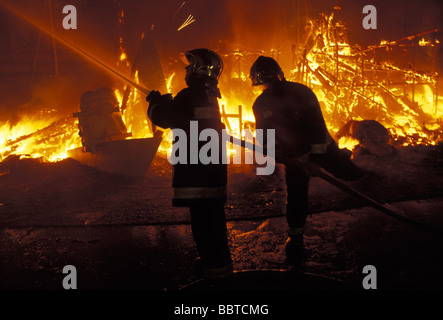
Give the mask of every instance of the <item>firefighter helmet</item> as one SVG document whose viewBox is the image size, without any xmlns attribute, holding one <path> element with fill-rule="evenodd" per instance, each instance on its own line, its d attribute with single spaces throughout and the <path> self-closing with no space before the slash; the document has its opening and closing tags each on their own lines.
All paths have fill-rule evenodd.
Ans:
<svg viewBox="0 0 443 320">
<path fill-rule="evenodd" d="M 223 68 L 223 64 L 222 60 L 218 54 L 208 49 L 200 48 L 188 51 L 183 54 L 185 58 L 189 64 L 186 68 L 187 72 L 187 78 L 193 77 L 194 78 L 210 78 L 218 80 L 222 72 Z"/>
<path fill-rule="evenodd" d="M 277 62 L 271 57 L 259 56 L 252 66 L 250 70 L 250 77 L 252 81 L 252 85 L 255 86 L 264 84 L 272 82 L 276 80 L 282 80 L 284 77 L 281 68 Z"/>
</svg>

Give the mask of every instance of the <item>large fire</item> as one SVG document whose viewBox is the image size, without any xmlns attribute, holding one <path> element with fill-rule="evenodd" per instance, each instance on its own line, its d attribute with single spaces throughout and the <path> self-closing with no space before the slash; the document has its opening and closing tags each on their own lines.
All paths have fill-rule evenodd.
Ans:
<svg viewBox="0 0 443 320">
<path fill-rule="evenodd" d="M 389 55 L 392 50 L 415 46 L 419 48 L 436 48 L 439 42 L 425 39 L 423 35 L 413 36 L 393 42 L 383 41 L 379 44 L 366 48 L 348 43 L 344 25 L 335 19 L 333 14 L 329 16 L 323 15 L 308 22 L 303 41 L 293 48 L 293 64 L 291 69 L 285 71 L 285 76 L 288 80 L 303 83 L 311 87 L 319 99 L 326 122 L 332 135 L 336 134 L 342 126 L 351 120 L 375 119 L 388 129 L 393 139 L 393 144 L 398 146 L 413 145 L 434 145 L 441 141 L 443 133 L 441 122 L 442 107 L 439 102 L 442 98 L 437 92 L 437 80 L 438 74 L 434 71 L 421 72 L 413 66 L 399 67 L 390 61 Z M 10 155 L 24 155 L 32 157 L 42 157 L 50 162 L 66 158 L 68 150 L 81 146 L 81 140 L 78 134 L 77 119 L 73 117 L 55 118 L 50 113 L 24 117 L 17 124 L 0 123 L 0 161 Z M 220 82 L 221 97 L 220 106 L 223 120 L 233 135 L 241 136 L 245 128 L 254 128 L 254 118 L 251 107 L 253 102 L 260 92 L 251 86 L 248 75 L 249 67 L 260 54 L 273 56 L 278 59 L 278 49 L 249 52 L 237 50 L 233 52 L 220 52 L 226 64 L 239 62 L 225 71 Z M 133 138 L 141 138 L 152 137 L 153 131 L 146 116 L 146 104 L 144 95 L 135 89 L 116 88 L 115 92 L 120 104 L 124 122 Z M 168 91 L 175 94 L 181 89 L 172 85 L 176 70 L 164 75 Z M 338 141 L 341 148 L 352 149 L 359 141 L 348 137 L 343 137 Z M 386 61 L 380 62 L 375 59 L 376 50 L 384 50 L 388 55 Z M 130 67 L 125 50 L 121 47 L 120 64 Z M 158 152 L 167 153 L 171 144 L 165 136 L 164 142 Z M 139 82 L 137 70 L 133 75 L 134 81 Z"/>
<path fill-rule="evenodd" d="M 24 116 L 19 123 L 13 125 L 7 122 L 0 125 L 0 136 L 5 138 L 0 143 L 0 160 L 2 160 L 10 155 L 17 155 L 35 158 L 42 158 L 48 161 L 58 161 L 67 158 L 67 151 L 74 148 L 81 146 L 81 141 L 78 135 L 78 128 L 75 118 L 69 117 L 59 119 L 45 115 L 42 119 L 42 115 L 37 115 L 33 116 Z"/>
</svg>

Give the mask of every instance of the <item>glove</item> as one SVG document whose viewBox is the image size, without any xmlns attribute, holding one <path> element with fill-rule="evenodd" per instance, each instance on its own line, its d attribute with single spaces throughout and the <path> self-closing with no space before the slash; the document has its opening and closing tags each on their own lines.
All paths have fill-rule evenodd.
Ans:
<svg viewBox="0 0 443 320">
<path fill-rule="evenodd" d="M 277 160 L 279 158 L 282 163 L 286 165 L 295 165 L 299 167 L 306 175 L 311 176 L 318 176 L 321 172 L 321 168 L 315 163 L 310 160 L 310 156 L 311 156 L 310 152 L 307 153 L 297 158 L 293 158 L 285 156 L 282 152 L 276 152 L 276 156 Z"/>
<path fill-rule="evenodd" d="M 161 94 L 159 91 L 152 90 L 146 98 L 146 101 L 150 103 L 154 103 L 159 101 L 160 100 L 162 95 Z"/>
</svg>

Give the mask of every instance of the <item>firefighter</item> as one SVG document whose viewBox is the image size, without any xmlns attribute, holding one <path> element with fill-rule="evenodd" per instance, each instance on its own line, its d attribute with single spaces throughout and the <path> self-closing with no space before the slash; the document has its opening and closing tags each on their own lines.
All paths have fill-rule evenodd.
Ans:
<svg viewBox="0 0 443 320">
<path fill-rule="evenodd" d="M 262 86 L 263 91 L 253 104 L 253 111 L 255 116 L 257 129 L 275 129 L 275 146 L 276 162 L 284 164 L 287 197 L 286 206 L 286 218 L 288 226 L 288 236 L 285 247 L 288 262 L 299 262 L 303 260 L 303 237 L 308 211 L 308 189 L 310 176 L 315 176 L 320 166 L 337 177 L 346 180 L 354 180 L 362 177 L 362 171 L 351 162 L 348 154 L 339 148 L 328 132 L 318 101 L 312 90 L 303 84 L 287 81 L 279 64 L 271 57 L 260 56 L 253 64 L 250 70 L 250 76 L 253 86 Z"/>
<path fill-rule="evenodd" d="M 146 99 L 149 103 L 148 116 L 154 125 L 164 128 L 179 129 L 183 130 L 188 138 L 187 163 L 178 163 L 173 165 L 173 207 L 190 207 L 191 226 L 194 239 L 199 254 L 204 276 L 209 279 L 224 279 L 232 274 L 233 270 L 230 252 L 228 244 L 225 211 L 224 207 L 227 197 L 227 167 L 226 162 L 221 160 L 223 156 L 220 151 L 220 162 L 216 163 L 202 164 L 199 159 L 197 164 L 191 164 L 190 157 L 190 128 L 190 121 L 197 121 L 198 127 L 198 137 L 203 129 L 212 129 L 217 131 L 220 138 L 224 125 L 221 120 L 218 101 L 221 96 L 218 87 L 218 80 L 223 68 L 222 60 L 216 53 L 208 49 L 200 49 L 189 50 L 184 54 L 185 62 L 187 62 L 185 79 L 187 86 L 173 98 L 170 94 L 162 95 L 156 91 L 151 92 Z M 175 134 L 173 143 L 177 142 Z M 202 144 L 199 140 L 199 151 Z"/>
</svg>

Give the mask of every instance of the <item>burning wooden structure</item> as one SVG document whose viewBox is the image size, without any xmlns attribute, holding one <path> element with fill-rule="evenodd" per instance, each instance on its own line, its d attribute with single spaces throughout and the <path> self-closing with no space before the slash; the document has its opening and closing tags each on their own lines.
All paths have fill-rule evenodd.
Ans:
<svg viewBox="0 0 443 320">
<path fill-rule="evenodd" d="M 170 167 L 166 158 L 172 143 L 151 125 L 146 117 L 145 93 L 129 85 L 118 82 L 111 87 L 118 100 L 118 114 L 126 130 L 116 139 L 95 144 L 95 153 L 87 151 L 79 134 L 80 92 L 63 91 L 62 105 L 49 105 L 40 110 L 33 109 L 14 121 L 0 123 L 0 150 L 1 204 L 4 245 L 1 249 L 4 273 L 1 282 L 15 289 L 31 271 L 29 288 L 35 288 L 37 276 L 47 270 L 48 283 L 53 283 L 55 268 L 72 263 L 72 256 L 79 256 L 79 265 L 99 272 L 81 276 L 95 289 L 97 273 L 103 271 L 105 284 L 98 284 L 101 290 L 117 279 L 129 287 L 152 288 L 153 279 L 163 284 L 178 275 L 177 262 L 191 261 L 192 242 L 184 251 L 183 238 L 190 243 L 188 211 L 175 211 L 170 206 Z M 318 96 L 328 127 L 342 148 L 348 148 L 357 156 L 355 160 L 369 169 L 372 175 L 351 185 L 370 197 L 401 210 L 409 217 L 441 226 L 442 182 L 436 166 L 443 166 L 443 148 L 436 147 L 442 140 L 442 95 L 438 89 L 437 54 L 439 46 L 435 28 L 393 41 L 384 41 L 371 46 L 355 45 L 348 41 L 344 24 L 334 15 L 323 14 L 307 21 L 305 32 L 295 39 L 292 51 L 264 45 L 261 49 L 241 47 L 212 47 L 223 57 L 225 68 L 220 83 L 222 98 L 220 102 L 221 116 L 232 135 L 243 136 L 245 129 L 255 128 L 251 105 L 258 93 L 252 89 L 248 75 L 250 66 L 259 55 L 271 56 L 281 62 L 287 79 L 308 84 Z M 441 240 L 419 229 L 412 229 L 365 207 L 347 194 L 315 177 L 312 182 L 311 207 L 313 223 L 308 233 L 309 269 L 325 274 L 330 268 L 338 278 L 358 277 L 357 284 L 361 285 L 361 266 L 368 262 L 385 267 L 386 279 L 402 282 L 409 277 L 415 285 L 425 275 L 431 289 L 441 286 Z M 259 269 L 282 268 L 284 259 L 284 194 L 281 171 L 272 176 L 258 177 L 243 165 L 231 165 L 230 169 L 229 200 L 226 210 L 235 261 L 239 269 Z M 118 53 L 108 62 L 136 84 L 174 94 L 183 87 L 183 66 L 174 61 L 176 55 L 157 55 L 154 38 L 138 34 L 132 38 L 145 39 L 140 44 L 142 55 L 127 52 L 125 34 L 115 41 Z M 172 28 L 180 35 L 199 24 L 200 15 L 187 13 Z M 140 241 L 135 247 L 148 244 L 156 247 L 137 254 L 127 248 L 134 237 Z M 135 182 L 82 165 L 72 158 L 102 170 L 132 176 L 144 176 Z M 110 248 L 120 248 L 114 260 L 96 260 L 97 252 L 107 256 Z M 122 8 L 115 20 L 118 28 L 126 16 Z M 421 51 L 427 53 L 420 66 L 413 63 Z M 39 68 L 38 58 L 27 60 L 34 72 Z M 126 230 L 116 238 L 114 230 L 123 226 Z M 95 90 L 110 83 L 100 83 L 85 90 Z M 47 65 L 54 66 L 53 55 L 48 54 Z M 167 228 L 173 231 L 171 236 L 164 236 Z M 166 244 L 158 239 L 175 239 Z M 106 265 L 123 267 L 106 269 Z M 151 163 L 149 177 L 145 172 Z M 99 228 L 78 228 L 88 225 Z M 282 56 L 292 55 L 284 62 Z M 75 73 L 75 64 L 69 71 Z M 54 112 L 59 108 L 67 112 Z"/>
<path fill-rule="evenodd" d="M 392 138 L 391 144 L 399 146 L 425 144 L 426 145 L 435 145 L 442 139 L 441 106 L 441 97 L 438 93 L 438 40 L 425 40 L 424 36 L 437 32 L 437 29 L 413 35 L 393 41 L 383 41 L 379 44 L 364 48 L 360 45 L 353 45 L 348 42 L 345 25 L 335 19 L 333 14 L 328 16 L 322 14 L 319 18 L 310 20 L 306 27 L 304 38 L 301 43 L 293 46 L 293 56 L 292 69 L 285 73 L 286 79 L 306 84 L 312 88 L 319 98 L 328 127 L 335 135 L 341 146 L 351 149 L 360 142 L 355 137 L 339 134 L 341 128 L 351 121 L 373 120 L 378 122 L 387 128 Z M 280 53 L 277 49 L 269 52 L 234 52 L 226 55 L 240 56 L 249 67 L 260 53 L 278 58 Z M 430 52 L 427 70 L 418 70 L 409 60 L 419 52 L 424 50 Z M 247 70 L 238 68 L 232 71 L 231 77 L 247 81 Z M 394 53 L 403 57 L 404 65 L 400 66 L 394 64 L 392 57 Z M 235 58 L 237 65 L 240 59 Z"/>
<path fill-rule="evenodd" d="M 443 133 L 441 118 L 443 112 L 438 91 L 437 52 L 439 40 L 427 40 L 425 36 L 435 33 L 436 29 L 402 38 L 394 41 L 386 41 L 364 48 L 360 44 L 353 45 L 348 42 L 345 25 L 332 15 L 321 14 L 318 18 L 308 20 L 303 37 L 292 49 L 292 68 L 284 73 L 288 80 L 304 83 L 313 89 L 317 95 L 330 131 L 338 141 L 340 146 L 351 150 L 363 141 L 349 131 L 345 135 L 343 127 L 352 121 L 375 121 L 385 127 L 390 136 L 389 143 L 395 146 L 418 145 L 436 145 L 441 141 Z M 0 126 L 0 131 L 5 138 L 0 145 L 0 160 L 14 154 L 45 158 L 50 161 L 56 161 L 68 157 L 68 151 L 82 147 L 77 128 L 78 119 L 74 117 L 56 119 L 39 115 L 38 119 L 32 118 L 23 119 L 16 124 L 5 123 Z M 253 128 L 254 122 L 251 105 L 258 93 L 251 88 L 248 72 L 250 66 L 259 54 L 272 56 L 278 60 L 281 53 L 279 49 L 249 51 L 244 49 L 231 51 L 220 49 L 221 54 L 227 67 L 219 85 L 222 93 L 221 113 L 225 123 L 233 135 L 242 136 L 244 128 Z M 149 88 L 176 93 L 179 88 L 173 84 L 178 76 L 178 70 L 162 68 L 155 46 L 155 41 L 143 34 L 140 46 L 144 53 L 130 63 L 120 40 L 120 60 L 118 64 L 124 65 L 134 83 L 149 84 Z M 122 137 L 123 140 L 154 138 L 155 130 L 146 118 L 144 94 L 128 85 L 126 88 L 115 88 L 124 125 L 131 131 L 133 137 Z M 409 56 L 420 50 L 431 51 L 429 69 L 422 71 L 410 63 Z M 159 149 L 159 153 L 166 154 L 171 145 L 165 135 Z M 393 62 L 392 56 L 401 54 L 405 62 L 401 67 Z"/>
</svg>

